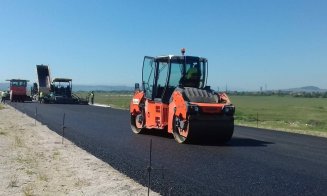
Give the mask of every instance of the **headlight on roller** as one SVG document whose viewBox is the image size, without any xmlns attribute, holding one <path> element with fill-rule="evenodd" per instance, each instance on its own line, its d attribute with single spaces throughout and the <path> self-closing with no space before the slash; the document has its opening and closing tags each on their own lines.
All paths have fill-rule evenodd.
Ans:
<svg viewBox="0 0 327 196">
<path fill-rule="evenodd" d="M 189 105 L 188 108 L 188 113 L 191 114 L 195 114 L 199 112 L 199 107 L 196 105 Z"/>
<path fill-rule="evenodd" d="M 223 109 L 224 114 L 229 115 L 233 115 L 235 112 L 235 107 L 232 105 L 225 105 Z"/>
</svg>

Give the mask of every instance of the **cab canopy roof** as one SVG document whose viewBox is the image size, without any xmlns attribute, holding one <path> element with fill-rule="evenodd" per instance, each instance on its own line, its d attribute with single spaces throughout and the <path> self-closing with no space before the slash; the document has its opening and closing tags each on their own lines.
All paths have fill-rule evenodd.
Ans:
<svg viewBox="0 0 327 196">
<path fill-rule="evenodd" d="M 22 81 L 29 82 L 29 80 L 21 79 L 8 79 L 5 81 L 16 82 Z"/>
<path fill-rule="evenodd" d="M 193 60 L 197 59 L 202 60 L 207 59 L 202 57 L 196 56 L 185 56 L 169 55 L 164 55 L 162 56 L 156 56 L 155 59 L 163 59 L 161 60 L 165 59 L 180 60 L 187 58 L 185 59 L 195 59 Z"/>
<path fill-rule="evenodd" d="M 55 78 L 54 77 L 53 82 L 71 82 L 72 80 L 73 79 L 65 78 Z"/>
</svg>

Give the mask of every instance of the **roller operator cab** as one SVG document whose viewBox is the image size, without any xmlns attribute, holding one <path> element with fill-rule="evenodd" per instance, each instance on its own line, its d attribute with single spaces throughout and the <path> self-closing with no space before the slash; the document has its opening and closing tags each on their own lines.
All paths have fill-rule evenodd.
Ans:
<svg viewBox="0 0 327 196">
<path fill-rule="evenodd" d="M 225 93 L 218 93 L 206 86 L 206 82 L 208 70 L 208 61 L 204 58 L 193 56 L 185 56 L 182 49 L 182 56 L 177 56 L 173 55 L 153 57 L 144 56 L 141 90 L 139 84 L 135 84 L 135 92 L 130 104 L 131 123 L 131 127 L 134 133 L 141 133 L 149 129 L 165 130 L 172 134 L 178 143 L 184 143 L 191 142 L 200 138 L 214 138 L 218 141 L 222 142 L 226 142 L 230 140 L 233 134 L 234 126 L 234 116 L 235 108 L 231 103 L 228 97 Z"/>
<path fill-rule="evenodd" d="M 29 100 L 29 98 L 27 95 L 27 83 L 29 82 L 28 80 L 16 79 L 9 79 L 11 80 L 6 80 L 10 82 L 10 101 L 13 102 L 23 102 Z"/>
</svg>

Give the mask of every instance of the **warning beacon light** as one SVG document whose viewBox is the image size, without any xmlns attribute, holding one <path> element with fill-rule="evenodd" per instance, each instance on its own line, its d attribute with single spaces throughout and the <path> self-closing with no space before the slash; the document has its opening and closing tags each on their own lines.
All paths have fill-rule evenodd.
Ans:
<svg viewBox="0 0 327 196">
<path fill-rule="evenodd" d="M 183 49 L 182 47 L 181 52 L 184 57 L 186 49 L 184 48 Z"/>
</svg>

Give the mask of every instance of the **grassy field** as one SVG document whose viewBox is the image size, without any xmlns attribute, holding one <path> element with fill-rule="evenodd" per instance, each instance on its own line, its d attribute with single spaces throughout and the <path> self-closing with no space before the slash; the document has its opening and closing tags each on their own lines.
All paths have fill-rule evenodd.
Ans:
<svg viewBox="0 0 327 196">
<path fill-rule="evenodd" d="M 94 95 L 94 102 L 97 103 L 102 104 L 109 105 L 112 107 L 122 109 L 129 109 L 129 104 L 132 98 L 133 94 L 131 93 L 122 93 L 116 92 L 118 93 L 112 92 L 95 92 Z M 83 92 L 78 92 L 80 93 L 75 93 L 79 96 L 83 98 L 87 97 L 87 93 Z"/>
<path fill-rule="evenodd" d="M 279 130 L 298 131 L 323 132 L 327 133 L 327 98 L 297 98 L 289 96 L 230 96 L 231 100 L 236 107 L 235 123 L 239 125 L 251 126 L 255 127 L 275 129 Z M 129 103 L 132 97 L 132 93 L 95 92 L 95 102 L 109 105 L 115 108 L 125 109 L 129 109 Z M 82 97 L 86 97 L 88 93 L 78 93 Z"/>
<path fill-rule="evenodd" d="M 283 130 L 295 130 L 314 131 L 327 132 L 327 98 L 296 98 L 289 96 L 279 97 L 281 96 L 231 96 L 232 101 L 236 107 L 236 124 L 249 125 L 249 126 L 278 129 Z"/>
</svg>

